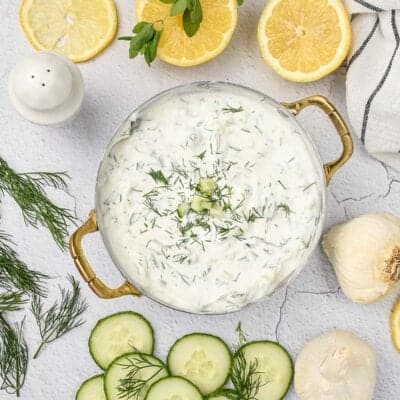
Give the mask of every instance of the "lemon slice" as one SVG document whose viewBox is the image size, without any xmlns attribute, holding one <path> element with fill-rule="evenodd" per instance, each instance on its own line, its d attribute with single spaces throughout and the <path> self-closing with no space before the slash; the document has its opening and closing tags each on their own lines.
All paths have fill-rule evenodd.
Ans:
<svg viewBox="0 0 400 400">
<path fill-rule="evenodd" d="M 350 50 L 351 42 L 351 30 L 349 17 L 343 5 L 341 0 L 270 0 L 262 13 L 258 28 L 258 39 L 263 58 L 278 74 L 289 80 L 299 82 L 308 82 L 317 80 L 329 74 L 340 66 Z"/>
<path fill-rule="evenodd" d="M 391 318 L 391 323 L 392 339 L 395 346 L 398 351 L 400 352 L 400 300 L 399 300 L 392 313 Z"/>
<path fill-rule="evenodd" d="M 20 9 L 20 22 L 27 38 L 35 49 L 40 50 L 54 51 L 66 56 L 76 63 L 88 60 L 97 55 L 111 43 L 117 31 L 117 15 L 114 0 L 23 0 Z"/>
<path fill-rule="evenodd" d="M 222 53 L 229 43 L 236 27 L 238 18 L 237 4 L 237 0 L 200 0 L 203 13 L 203 20 L 197 33 L 190 38 L 184 32 L 181 15 L 164 18 L 169 15 L 171 4 L 165 4 L 159 0 L 136 0 L 136 7 L 137 20 L 153 23 L 164 19 L 164 30 L 158 48 L 158 57 L 164 61 L 174 65 L 184 67 L 198 65 L 207 62 Z"/>
</svg>

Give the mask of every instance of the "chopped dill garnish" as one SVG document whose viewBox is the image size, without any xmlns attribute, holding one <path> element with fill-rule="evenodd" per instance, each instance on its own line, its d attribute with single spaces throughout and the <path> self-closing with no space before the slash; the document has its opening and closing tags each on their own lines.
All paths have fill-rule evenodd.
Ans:
<svg viewBox="0 0 400 400">
<path fill-rule="evenodd" d="M 229 105 L 221 110 L 225 113 L 239 113 L 244 111 L 243 107 L 241 106 L 236 108 Z"/>
<path fill-rule="evenodd" d="M 192 222 L 188 222 L 187 224 L 183 225 L 183 224 L 179 226 L 179 230 L 182 235 L 182 236 L 186 236 L 187 233 L 191 231 L 191 230 L 194 226 L 194 223 Z"/>
<path fill-rule="evenodd" d="M 172 163 L 171 164 L 171 165 L 173 172 L 182 177 L 186 179 L 189 177 L 188 174 L 184 168 L 177 165 L 178 164 Z"/>
<path fill-rule="evenodd" d="M 309 188 L 316 184 L 316 182 L 312 182 L 312 183 L 306 186 L 303 190 L 303 192 L 307 191 Z"/>
<path fill-rule="evenodd" d="M 251 210 L 250 209 L 247 216 L 244 212 L 243 215 L 243 216 L 247 222 L 251 223 L 255 222 L 255 220 L 259 219 L 264 218 L 265 207 L 264 207 L 260 210 L 257 209 L 253 207 Z"/>
<path fill-rule="evenodd" d="M 206 150 L 203 151 L 203 152 L 199 154 L 194 156 L 195 157 L 201 159 L 199 160 L 203 160 L 205 156 L 206 152 Z"/>
<path fill-rule="evenodd" d="M 287 190 L 287 187 L 279 180 L 277 181 L 281 187 L 285 190 Z"/>
<path fill-rule="evenodd" d="M 161 170 L 154 171 L 156 170 L 152 169 L 148 173 L 153 179 L 156 183 L 160 183 L 164 185 L 168 185 L 169 184 L 168 180 L 165 176 Z"/>
<path fill-rule="evenodd" d="M 231 145 L 230 145 L 227 147 L 237 152 L 241 152 L 242 150 L 238 148 Z"/>
<path fill-rule="evenodd" d="M 146 198 L 144 202 L 143 203 L 146 207 L 155 213 L 160 216 L 162 216 L 162 215 L 159 210 L 155 207 L 154 203 L 151 198 Z"/>
<path fill-rule="evenodd" d="M 277 207 L 277 210 L 282 210 L 285 214 L 287 218 L 292 212 L 292 211 L 288 205 L 284 203 L 280 203 Z"/>
<path fill-rule="evenodd" d="M 184 254 L 176 254 L 175 256 L 174 254 L 174 258 L 173 256 L 175 262 L 177 262 L 181 264 L 186 261 L 189 257 L 188 255 Z"/>
</svg>

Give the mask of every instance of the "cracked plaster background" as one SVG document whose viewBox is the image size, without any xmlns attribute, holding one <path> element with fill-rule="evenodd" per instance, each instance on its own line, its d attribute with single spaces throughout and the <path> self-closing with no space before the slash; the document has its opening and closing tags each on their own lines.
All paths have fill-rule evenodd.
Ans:
<svg viewBox="0 0 400 400">
<path fill-rule="evenodd" d="M 256 25 L 263 5 L 262 1 L 248 0 L 240 10 L 240 22 L 231 44 L 224 54 L 206 65 L 190 69 L 180 69 L 158 62 L 148 69 L 141 59 L 128 61 L 126 43 L 116 42 L 98 58 L 80 66 L 86 82 L 86 96 L 82 111 L 77 120 L 65 129 L 50 129 L 33 125 L 18 116 L 8 101 L 7 82 L 10 70 L 21 57 L 33 51 L 23 37 L 17 19 L 19 0 L 1 0 L 0 6 L 0 154 L 15 168 L 21 171 L 40 170 L 66 170 L 71 174 L 70 196 L 55 194 L 55 198 L 64 205 L 75 208 L 82 221 L 94 204 L 94 186 L 98 164 L 111 135 L 131 110 L 149 97 L 167 88 L 196 80 L 226 80 L 256 88 L 279 100 L 291 101 L 316 93 L 327 96 L 345 115 L 344 71 L 340 71 L 319 82 L 303 85 L 286 82 L 274 74 L 261 60 L 256 40 Z M 84 286 L 83 290 L 90 304 L 86 325 L 47 347 L 38 360 L 32 362 L 21 400 L 73 400 L 75 391 L 84 379 L 99 372 L 88 353 L 87 340 L 90 331 L 97 319 L 113 312 L 129 309 L 142 313 L 152 322 L 156 333 L 156 354 L 163 358 L 176 338 L 191 331 L 203 331 L 221 335 L 229 344 L 237 341 L 236 326 L 240 320 L 250 339 L 276 339 L 286 346 L 294 358 L 309 339 L 333 328 L 348 329 L 358 334 L 377 349 L 379 369 L 375 400 L 400 400 L 400 356 L 393 348 L 389 337 L 388 318 L 396 293 L 378 304 L 366 306 L 355 305 L 345 298 L 339 289 L 333 271 L 319 247 L 301 274 L 287 289 L 282 289 L 269 299 L 237 313 L 224 316 L 196 316 L 173 311 L 146 299 L 125 298 L 109 302 L 98 299 Z M 365 212 L 386 211 L 400 214 L 400 174 L 369 157 L 355 139 L 356 149 L 353 158 L 333 179 L 328 191 L 328 211 L 324 229 Z M 77 276 L 68 253 L 61 254 L 47 233 L 24 227 L 19 211 L 7 198 L 1 206 L 1 227 L 13 234 L 20 256 L 32 267 L 51 275 L 49 300 L 57 296 L 57 285 L 66 283 L 64 278 L 69 272 Z M 323 160 L 331 160 L 339 151 L 339 142 L 325 116 L 317 110 L 307 109 L 298 118 L 314 138 Z M 98 235 L 92 235 L 85 244 L 89 258 L 100 276 L 112 286 L 120 283 L 121 277 L 112 264 Z M 134 20 L 134 2 L 119 0 L 120 35 L 129 32 Z M 37 330 L 28 312 L 25 333 L 32 349 L 38 342 Z M 0 391 L 0 400 L 13 398 Z M 286 399 L 293 400 L 298 397 L 291 391 Z"/>
</svg>

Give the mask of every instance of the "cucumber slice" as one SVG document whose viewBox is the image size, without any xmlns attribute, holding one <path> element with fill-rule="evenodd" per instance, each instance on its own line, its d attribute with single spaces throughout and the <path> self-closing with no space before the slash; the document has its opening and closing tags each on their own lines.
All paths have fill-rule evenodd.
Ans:
<svg viewBox="0 0 400 400">
<path fill-rule="evenodd" d="M 76 394 L 75 400 L 106 400 L 104 389 L 104 375 L 99 375 L 91 378 L 82 383 Z"/>
<path fill-rule="evenodd" d="M 293 363 L 287 351 L 276 342 L 265 341 L 251 342 L 241 347 L 237 352 L 242 352 L 249 366 L 252 362 L 257 362 L 257 371 L 260 373 L 261 383 L 257 396 L 257 400 L 279 400 L 284 398 L 289 389 L 293 379 Z"/>
<path fill-rule="evenodd" d="M 139 400 L 143 400 L 151 385 L 168 375 L 166 366 L 158 359 L 150 355 L 139 353 L 128 353 L 114 360 L 105 373 L 105 384 L 104 384 L 107 400 L 120 400 L 124 398 Z"/>
<path fill-rule="evenodd" d="M 154 346 L 154 336 L 152 327 L 144 317 L 134 312 L 127 311 L 111 315 L 100 320 L 96 325 L 92 331 L 89 340 L 89 350 L 94 360 L 101 369 L 106 370 L 112 361 L 118 357 L 129 352 L 137 351 L 143 353 L 152 354 Z"/>
<path fill-rule="evenodd" d="M 233 398 L 237 398 L 236 393 L 234 390 L 230 389 L 223 389 L 214 394 L 211 394 L 208 398 L 207 396 L 207 400 L 230 400 Z"/>
<path fill-rule="evenodd" d="M 203 400 L 203 397 L 197 387 L 187 380 L 181 377 L 166 377 L 153 384 L 149 390 L 146 396 L 145 400 Z"/>
<path fill-rule="evenodd" d="M 232 362 L 232 355 L 227 345 L 218 337 L 206 334 L 198 333 L 194 333 L 185 336 L 177 340 L 170 350 L 168 355 L 167 364 L 171 375 L 180 376 L 187 379 L 198 387 L 203 395 L 206 395 L 216 391 L 224 385 L 228 378 Z"/>
</svg>

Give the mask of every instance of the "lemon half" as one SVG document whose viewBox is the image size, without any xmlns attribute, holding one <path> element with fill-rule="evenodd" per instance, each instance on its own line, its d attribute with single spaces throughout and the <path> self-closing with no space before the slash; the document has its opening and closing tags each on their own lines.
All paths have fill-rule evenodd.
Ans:
<svg viewBox="0 0 400 400">
<path fill-rule="evenodd" d="M 350 20 L 341 0 L 269 0 L 262 14 L 258 28 L 258 39 L 262 54 L 267 64 L 271 66 L 282 77 L 295 82 L 308 82 L 317 80 L 329 74 L 340 66 L 348 54 L 351 44 L 351 31 Z"/>
<path fill-rule="evenodd" d="M 183 29 L 182 16 L 168 17 L 171 4 L 165 4 L 159 0 L 136 0 L 136 7 L 137 21 L 153 22 L 164 20 L 164 28 L 158 48 L 158 57 L 164 61 L 174 65 L 184 67 L 198 65 L 206 62 L 214 58 L 224 51 L 231 39 L 236 27 L 238 18 L 237 4 L 237 0 L 200 0 L 203 13 L 203 20 L 197 33 L 193 37 L 188 37 Z"/>
<path fill-rule="evenodd" d="M 81 62 L 93 58 L 109 45 L 115 36 L 117 29 L 117 14 L 114 0 L 23 0 L 20 9 L 20 22 L 24 32 L 29 41 L 35 49 L 40 50 L 54 51 L 66 56 L 75 62 Z"/>
</svg>

